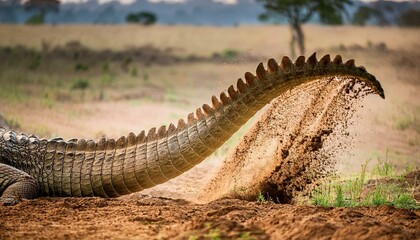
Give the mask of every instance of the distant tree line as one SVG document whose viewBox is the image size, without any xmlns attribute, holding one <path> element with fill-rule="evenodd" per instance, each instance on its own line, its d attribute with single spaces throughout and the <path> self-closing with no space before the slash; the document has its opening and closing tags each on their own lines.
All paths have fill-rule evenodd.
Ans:
<svg viewBox="0 0 420 240">
<path fill-rule="evenodd" d="M 401 26 L 416 27 L 420 27 L 420 9 L 410 9 L 401 14 L 398 19 L 398 24 Z"/>
<path fill-rule="evenodd" d="M 260 20 L 265 21 L 271 19 L 275 19 L 278 15 L 288 20 L 292 33 L 291 45 L 301 53 L 305 52 L 304 40 L 304 36 L 301 25 L 309 21 L 316 15 L 321 23 L 334 25 L 343 24 L 345 16 L 347 21 L 355 25 L 363 26 L 367 24 L 376 24 L 382 26 L 389 25 L 394 22 L 401 26 L 416 27 L 420 27 L 420 9 L 409 9 L 390 21 L 386 17 L 394 11 L 392 3 L 384 1 L 379 1 L 373 2 L 368 5 L 360 5 L 352 17 L 346 11 L 347 7 L 353 4 L 356 0 L 255 0 L 262 3 L 266 11 L 260 15 Z M 25 9 L 34 13 L 26 22 L 29 24 L 44 24 L 46 14 L 59 11 L 60 0 L 9 0 L 17 4 L 22 4 Z M 157 17 L 155 13 L 147 11 L 140 11 L 128 14 L 125 19 L 127 23 L 146 25 L 154 25 L 157 21 Z"/>
<path fill-rule="evenodd" d="M 387 2 L 378 1 L 371 4 L 372 7 L 365 5 L 360 6 L 351 18 L 346 11 L 347 7 L 354 4 L 354 0 L 256 0 L 262 3 L 266 11 L 258 17 L 261 21 L 274 20 L 279 17 L 287 19 L 289 25 L 292 33 L 290 42 L 291 56 L 295 58 L 297 50 L 301 55 L 305 55 L 305 37 L 301 26 L 311 20 L 314 16 L 318 16 L 320 22 L 324 24 L 337 25 L 343 24 L 345 16 L 352 24 L 362 26 L 366 25 L 369 21 L 374 21 L 379 25 L 390 25 L 385 13 L 393 11 L 392 6 L 387 4 Z M 420 27 L 420 9 L 410 9 L 398 16 L 398 25 L 403 26 Z"/>
<path fill-rule="evenodd" d="M 393 10 L 392 5 L 385 5 L 380 3 L 383 3 L 379 1 L 374 3 L 370 6 L 360 6 L 354 14 L 352 20 L 352 24 L 362 26 L 364 26 L 369 23 L 369 21 L 373 22 L 380 26 L 385 26 L 391 24 L 386 17 L 386 12 L 392 12 Z M 420 27 L 420 9 L 408 9 L 400 14 L 396 20 L 399 26 L 412 27 Z"/>
<path fill-rule="evenodd" d="M 59 10 L 60 0 L 31 0 L 23 1 L 25 0 L 20 0 L 24 7 L 28 11 L 35 11 L 35 14 L 30 17 L 26 22 L 28 24 L 43 24 L 45 21 L 45 17 L 47 13 L 52 12 L 58 12 Z M 134 23 L 144 25 L 154 25 L 157 21 L 157 16 L 153 12 L 143 11 L 139 11 L 141 12 L 131 13 L 126 16 L 126 23 Z"/>
</svg>

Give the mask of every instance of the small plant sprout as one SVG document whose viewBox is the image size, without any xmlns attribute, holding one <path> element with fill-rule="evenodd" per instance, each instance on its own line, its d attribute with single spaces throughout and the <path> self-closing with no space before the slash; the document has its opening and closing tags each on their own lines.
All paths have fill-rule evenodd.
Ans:
<svg viewBox="0 0 420 240">
<path fill-rule="evenodd" d="M 262 193 L 263 192 L 259 192 L 257 196 L 256 200 L 258 203 L 262 203 L 266 202 L 266 199 Z"/>
</svg>

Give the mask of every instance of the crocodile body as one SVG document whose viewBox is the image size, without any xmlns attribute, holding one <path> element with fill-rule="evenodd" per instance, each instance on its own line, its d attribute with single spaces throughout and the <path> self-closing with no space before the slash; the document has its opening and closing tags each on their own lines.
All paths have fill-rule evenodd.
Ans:
<svg viewBox="0 0 420 240">
<path fill-rule="evenodd" d="M 293 63 L 288 57 L 284 57 L 279 65 L 275 60 L 269 59 L 267 71 L 260 62 L 257 68 L 255 76 L 247 71 L 245 81 L 239 79 L 236 87 L 230 86 L 226 92 L 221 93 L 220 98 L 212 97 L 212 106 L 205 104 L 187 117 L 187 122 L 181 119 L 176 126 L 171 123 L 167 129 L 164 125 L 158 129 L 152 128 L 147 133 L 143 131 L 137 135 L 131 133 L 116 140 L 103 138 L 96 142 L 91 140 L 75 139 L 65 141 L 60 138 L 46 140 L 0 128 L 0 199 L 3 203 L 12 204 L 23 198 L 35 198 L 39 196 L 87 196 L 116 197 L 149 188 L 167 181 L 185 172 L 202 161 L 217 149 L 259 110 L 273 99 L 296 86 L 308 83 L 316 79 L 335 77 L 342 79 L 357 79 L 368 85 L 372 91 L 384 98 L 384 92 L 379 82 L 362 67 L 356 67 L 353 59 L 343 63 L 341 56 L 336 56 L 331 62 L 329 54 L 318 61 L 315 54 L 306 60 L 302 55 Z"/>
</svg>

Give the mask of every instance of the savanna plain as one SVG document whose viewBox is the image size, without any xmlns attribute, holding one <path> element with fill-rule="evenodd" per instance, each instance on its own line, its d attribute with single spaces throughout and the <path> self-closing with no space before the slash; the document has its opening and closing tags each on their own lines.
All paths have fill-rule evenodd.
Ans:
<svg viewBox="0 0 420 240">
<path fill-rule="evenodd" d="M 81 239 L 310 239 L 420 239 L 419 203 L 420 195 L 420 43 L 420 29 L 388 27 L 330 27 L 310 25 L 304 27 L 308 56 L 316 51 L 319 58 L 325 54 L 342 55 L 345 60 L 354 58 L 357 65 L 362 65 L 380 81 L 385 91 L 386 100 L 371 94 L 351 105 L 352 117 L 345 122 L 345 134 L 329 140 L 323 147 L 331 170 L 327 177 L 299 186 L 291 180 L 295 187 L 286 198 L 253 187 L 254 174 L 262 169 L 267 172 L 273 164 L 262 164 L 267 157 L 275 166 L 282 160 L 267 147 L 255 149 L 254 155 L 262 159 L 258 164 L 252 159 L 239 164 L 229 162 L 234 156 L 231 152 L 242 147 L 237 145 L 246 133 L 256 129 L 255 123 L 263 129 L 267 121 L 272 132 L 280 131 L 275 118 L 263 113 L 268 109 L 277 109 L 281 103 L 274 101 L 257 114 L 217 151 L 203 162 L 184 174 L 159 186 L 115 199 L 89 198 L 42 198 L 26 200 L 14 206 L 0 206 L 0 239 Z M 238 26 L 234 27 L 156 26 L 34 26 L 0 25 L 0 112 L 9 128 L 46 138 L 52 137 L 98 139 L 102 137 L 113 138 L 176 122 L 224 91 L 247 71 L 253 72 L 260 61 L 266 65 L 268 58 L 279 60 L 290 53 L 289 41 L 290 35 L 288 26 Z M 283 106 L 283 111 L 294 112 L 303 110 L 292 104 Z M 290 94 L 309 94 L 294 88 Z M 273 133 L 266 142 L 277 142 Z"/>
</svg>

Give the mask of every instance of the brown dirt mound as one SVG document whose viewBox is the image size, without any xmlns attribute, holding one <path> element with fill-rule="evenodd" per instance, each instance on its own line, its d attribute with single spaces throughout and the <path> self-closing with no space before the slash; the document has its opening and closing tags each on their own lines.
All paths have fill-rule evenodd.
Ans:
<svg viewBox="0 0 420 240">
<path fill-rule="evenodd" d="M 202 205 L 189 203 L 183 200 L 175 200 L 142 196 L 134 199 L 66 198 L 42 198 L 30 201 L 25 201 L 17 206 L 7 207 L 0 207 L 0 239 L 85 239 L 126 239 L 130 238 L 145 239 L 315 239 L 418 239 L 420 235 L 419 210 L 404 210 L 386 206 L 371 208 L 327 208 L 304 206 L 283 205 L 271 203 L 258 203 L 235 199 L 222 199 Z"/>
<path fill-rule="evenodd" d="M 354 112 L 360 105 L 360 99 L 369 93 L 364 84 L 354 79 L 343 79 L 332 78 L 328 79 L 322 79 L 303 86 L 297 87 L 274 100 L 269 108 L 261 118 L 241 141 L 234 151 L 225 161 L 219 171 L 206 187 L 201 195 L 201 201 L 213 200 L 223 195 L 252 199 L 261 192 L 273 201 L 281 203 L 292 203 L 295 197 L 306 193 L 317 180 L 333 172 L 336 158 L 351 147 L 351 142 L 347 129 Z"/>
</svg>

